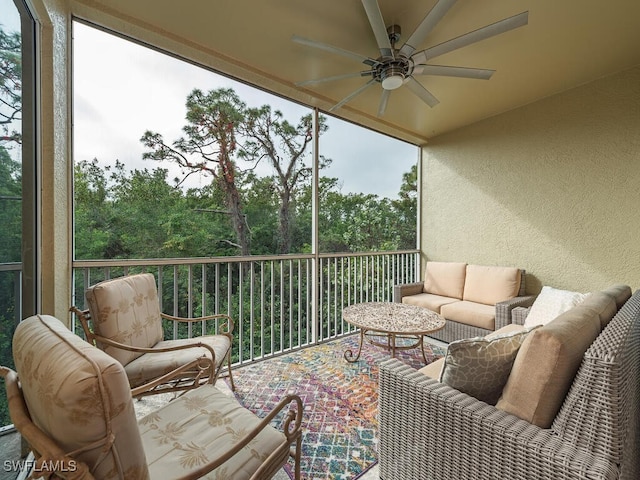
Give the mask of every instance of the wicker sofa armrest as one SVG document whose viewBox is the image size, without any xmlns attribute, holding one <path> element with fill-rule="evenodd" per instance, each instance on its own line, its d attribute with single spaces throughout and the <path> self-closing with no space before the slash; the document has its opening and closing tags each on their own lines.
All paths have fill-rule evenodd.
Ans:
<svg viewBox="0 0 640 480">
<path fill-rule="evenodd" d="M 415 295 L 423 292 L 424 284 L 423 282 L 413 282 L 415 283 L 403 284 L 399 284 L 394 286 L 393 291 L 393 296 L 394 302 L 398 303 L 402 303 L 402 297 L 406 296 Z"/>
<path fill-rule="evenodd" d="M 496 304 L 496 308 L 495 329 L 497 330 L 511 323 L 512 323 L 512 310 L 517 307 L 527 307 L 534 303 L 536 296 L 532 295 L 530 296 L 519 296 Z"/>
<path fill-rule="evenodd" d="M 512 323 L 522 325 L 524 325 L 525 320 L 528 315 L 530 311 L 531 307 L 516 307 L 511 311 L 512 319 Z"/>
<path fill-rule="evenodd" d="M 480 478 L 504 478 L 525 480 L 551 478 L 557 480 L 581 478 L 586 479 L 618 479 L 619 471 L 615 464 L 588 451 L 563 441 L 553 430 L 540 428 L 427 377 L 397 360 L 391 358 L 380 365 L 379 416 L 379 454 L 380 476 L 386 480 L 404 480 L 410 478 L 436 478 L 440 480 L 474 480 Z"/>
</svg>

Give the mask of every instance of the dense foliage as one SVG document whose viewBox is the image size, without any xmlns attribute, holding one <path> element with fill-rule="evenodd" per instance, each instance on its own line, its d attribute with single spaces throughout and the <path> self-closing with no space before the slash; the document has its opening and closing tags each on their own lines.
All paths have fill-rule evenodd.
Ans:
<svg viewBox="0 0 640 480">
<path fill-rule="evenodd" d="M 227 211 L 224 196 L 216 187 L 216 183 L 201 188 L 184 190 L 169 184 L 166 169 L 161 168 L 127 171 L 119 161 L 115 166 L 103 168 L 95 161 L 79 162 L 75 165 L 75 250 L 77 259 L 152 258 L 173 258 L 239 255 L 242 250 Z M 397 201 L 368 194 L 344 194 L 339 191 L 337 179 L 322 177 L 320 184 L 320 251 L 325 252 L 378 251 L 415 248 L 416 215 L 415 196 L 415 174 L 409 172 L 402 187 L 404 194 Z M 237 185 L 243 219 L 250 235 L 251 254 L 282 254 L 279 222 L 280 197 L 273 187 L 274 178 L 246 175 Z M 292 227 L 289 253 L 309 253 L 311 240 L 311 182 L 305 182 L 292 199 L 295 207 L 289 221 Z"/>
<path fill-rule="evenodd" d="M 22 217 L 21 206 L 21 165 L 11 157 L 10 152 L 19 150 L 21 143 L 21 135 L 19 128 L 21 117 L 21 77 L 22 73 L 21 50 L 21 38 L 19 32 L 6 32 L 0 27 L 0 224 L 3 232 L 0 238 L 0 265 L 21 262 L 21 221 Z M 0 364 L 13 365 L 11 353 L 11 339 L 17 322 L 16 303 L 20 286 L 19 270 L 12 269 L 0 271 Z M 9 423 L 5 396 L 3 393 L 0 397 L 0 426 Z"/>
</svg>

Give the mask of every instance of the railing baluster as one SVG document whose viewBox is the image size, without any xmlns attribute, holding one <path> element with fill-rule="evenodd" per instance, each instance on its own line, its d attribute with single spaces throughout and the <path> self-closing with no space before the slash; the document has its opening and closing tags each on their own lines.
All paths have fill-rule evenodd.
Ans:
<svg viewBox="0 0 640 480">
<path fill-rule="evenodd" d="M 263 357 L 265 356 L 264 336 L 265 331 L 264 322 L 264 314 L 265 296 L 264 273 L 264 261 L 260 261 L 259 267 L 260 269 L 260 284 L 259 288 L 260 294 L 260 356 Z"/>
<path fill-rule="evenodd" d="M 193 317 L 193 266 L 189 264 L 188 269 L 188 282 L 187 313 L 187 317 L 189 318 Z M 188 338 L 193 338 L 192 324 L 190 321 L 187 325 L 188 334 Z"/>
<path fill-rule="evenodd" d="M 270 355 L 273 355 L 275 351 L 275 301 L 275 265 L 273 259 L 270 263 L 270 302 L 270 315 L 271 337 L 271 344 Z"/>
<path fill-rule="evenodd" d="M 353 332 L 354 328 L 342 320 L 342 309 L 357 302 L 372 301 L 392 301 L 394 284 L 414 282 L 419 276 L 419 251 L 414 250 L 397 252 L 375 252 L 319 255 L 317 275 L 313 274 L 314 255 L 260 256 L 224 258 L 125 260 L 98 260 L 74 262 L 74 283 L 77 275 L 81 275 L 81 282 L 74 284 L 72 295 L 79 296 L 90 285 L 121 273 L 156 270 L 160 308 L 176 315 L 212 314 L 225 312 L 232 317 L 236 325 L 233 352 L 234 361 L 237 365 L 276 355 Z M 313 336 L 313 310 L 312 301 L 314 288 L 319 294 L 317 301 L 318 316 L 317 335 Z M 165 286 L 165 272 L 172 272 L 172 277 Z M 207 333 L 207 323 L 201 322 L 201 332 Z M 181 271 L 188 275 L 187 282 L 180 280 Z M 174 339 L 181 335 L 176 326 L 173 332 Z M 187 330 L 190 337 L 196 334 L 190 325 Z M 77 305 L 83 300 L 73 297 Z M 172 291 L 165 290 L 171 284 Z"/>
</svg>

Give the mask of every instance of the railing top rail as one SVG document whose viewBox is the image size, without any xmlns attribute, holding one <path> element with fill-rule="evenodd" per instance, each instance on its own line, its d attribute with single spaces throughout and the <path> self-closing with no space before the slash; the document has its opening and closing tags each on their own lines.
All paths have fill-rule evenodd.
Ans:
<svg viewBox="0 0 640 480">
<path fill-rule="evenodd" d="M 138 266 L 192 265 L 197 264 L 239 263 L 246 262 L 272 261 L 314 259 L 314 254 L 287 254 L 285 255 L 263 255 L 241 256 L 215 257 L 170 258 L 140 259 L 84 260 L 73 260 L 73 268 L 127 267 Z M 412 250 L 361 252 L 331 253 L 324 253 L 317 255 L 321 258 L 376 256 L 419 253 L 418 249 Z"/>
<path fill-rule="evenodd" d="M 8 262 L 6 263 L 0 263 L 0 271 L 21 271 L 22 269 L 22 263 L 20 262 Z"/>
</svg>

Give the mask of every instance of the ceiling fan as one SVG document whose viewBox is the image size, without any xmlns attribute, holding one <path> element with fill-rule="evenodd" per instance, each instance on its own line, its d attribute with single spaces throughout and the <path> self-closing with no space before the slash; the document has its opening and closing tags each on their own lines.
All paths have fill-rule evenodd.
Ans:
<svg viewBox="0 0 640 480">
<path fill-rule="evenodd" d="M 483 27 L 424 50 L 416 51 L 432 30 L 457 0 L 439 0 L 427 14 L 417 28 L 400 48 L 395 48 L 400 38 L 401 28 L 397 25 L 386 26 L 377 0 L 361 0 L 378 45 L 380 54 L 377 58 L 368 57 L 328 44 L 293 35 L 292 40 L 297 43 L 320 49 L 356 60 L 368 66 L 369 70 L 297 82 L 297 86 L 311 85 L 356 77 L 370 77 L 366 83 L 348 95 L 331 108 L 330 112 L 336 110 L 376 83 L 381 83 L 382 93 L 377 114 L 383 116 L 392 90 L 405 86 L 429 106 L 433 107 L 439 103 L 438 99 L 413 77 L 421 75 L 434 75 L 488 80 L 496 70 L 429 64 L 431 60 L 441 55 L 527 24 L 528 20 L 528 11 L 513 16 Z"/>
</svg>

